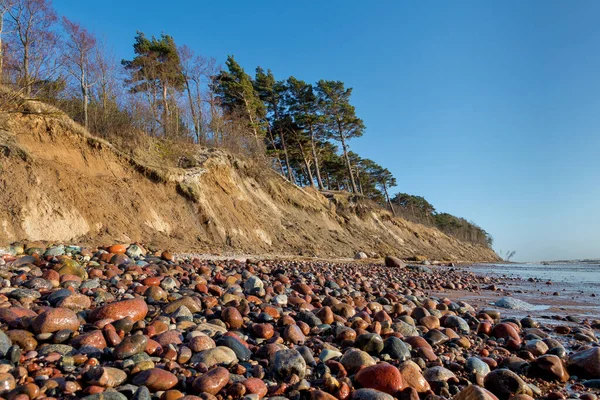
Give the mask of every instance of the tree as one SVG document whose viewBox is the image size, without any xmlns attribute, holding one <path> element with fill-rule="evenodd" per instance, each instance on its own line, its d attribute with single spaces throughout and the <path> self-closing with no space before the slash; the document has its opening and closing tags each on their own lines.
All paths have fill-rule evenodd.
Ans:
<svg viewBox="0 0 600 400">
<path fill-rule="evenodd" d="M 417 196 L 404 193 L 397 193 L 393 199 L 392 202 L 395 207 L 400 210 L 403 215 L 408 215 L 418 222 L 425 223 L 431 223 L 433 216 L 436 212 L 435 208 L 422 196 Z"/>
<path fill-rule="evenodd" d="M 343 155 L 346 162 L 347 170 L 353 192 L 358 194 L 358 190 L 348 155 L 348 146 L 347 142 L 349 139 L 362 136 L 365 129 L 363 121 L 355 115 L 355 107 L 350 104 L 351 88 L 346 89 L 342 81 L 330 81 L 320 80 L 317 85 L 318 101 L 320 109 L 325 117 L 326 124 L 330 137 L 342 144 Z"/>
<path fill-rule="evenodd" d="M 16 57 L 20 60 L 17 66 L 18 80 L 28 97 L 32 96 L 34 84 L 52 80 L 53 74 L 57 69 L 56 51 L 58 37 L 53 30 L 57 17 L 48 0 L 15 0 L 11 7 L 5 8 L 11 32 L 11 46 L 16 53 Z"/>
<path fill-rule="evenodd" d="M 184 88 L 184 80 L 181 70 L 180 58 L 174 40 L 171 36 L 164 34 L 159 38 L 153 37 L 149 39 L 142 32 L 138 32 L 133 45 L 135 56 L 132 60 L 123 60 L 122 64 L 129 73 L 130 77 L 127 82 L 131 87 L 131 93 L 146 93 L 154 118 L 162 127 L 165 138 L 169 135 L 170 114 L 169 101 L 169 91 L 181 92 Z M 162 109 L 162 120 L 158 119 L 159 98 Z"/>
<path fill-rule="evenodd" d="M 178 49 L 181 61 L 181 68 L 189 105 L 193 128 L 197 143 L 206 142 L 207 138 L 207 133 L 205 127 L 206 123 L 206 119 L 203 112 L 203 93 L 207 87 L 212 69 L 215 63 L 215 59 L 208 59 L 194 53 L 192 49 L 184 45 Z"/>
<path fill-rule="evenodd" d="M 96 39 L 84 28 L 80 25 L 69 20 L 63 16 L 62 24 L 68 39 L 65 44 L 65 58 L 68 71 L 76 80 L 80 88 L 85 128 L 89 129 L 89 118 L 88 114 L 89 94 L 90 88 L 97 83 L 90 78 L 95 67 Z"/>
<path fill-rule="evenodd" d="M 222 71 L 213 79 L 213 89 L 217 95 L 220 105 L 228 115 L 233 115 L 240 114 L 247 119 L 254 136 L 257 145 L 262 139 L 261 121 L 265 112 L 264 106 L 254 88 L 251 77 L 244 70 L 235 60 L 231 54 L 226 60 L 227 71 Z"/>
<path fill-rule="evenodd" d="M 265 114 L 266 119 L 267 129 L 270 135 L 272 144 L 274 140 L 272 133 L 275 130 L 279 134 L 287 170 L 288 179 L 294 183 L 294 179 L 290 163 L 286 138 L 286 133 L 285 133 L 281 122 L 283 110 L 283 99 L 286 89 L 284 83 L 275 80 L 274 76 L 270 69 L 266 73 L 261 67 L 257 67 L 254 83 L 254 87 L 261 101 L 265 103 L 268 114 Z M 277 129 L 273 129 L 276 125 Z"/>
<path fill-rule="evenodd" d="M 314 92 L 312 85 L 297 79 L 292 76 L 287 81 L 287 92 L 286 101 L 290 112 L 296 124 L 307 130 L 310 136 L 310 144 L 312 156 L 314 162 L 317 181 L 318 186 L 320 190 L 324 189 L 323 181 L 321 175 L 320 165 L 317 150 L 317 146 L 319 127 L 323 121 L 323 117 L 318 114 L 318 107 L 317 98 Z"/>
<path fill-rule="evenodd" d="M 372 163 L 374 164 L 373 168 L 370 172 L 378 186 L 381 187 L 385 196 L 387 205 L 389 206 L 390 210 L 394 216 L 396 215 L 395 211 L 389 196 L 388 189 L 397 185 L 396 180 L 388 169 L 380 167 L 379 165 Z"/>
<path fill-rule="evenodd" d="M 2 83 L 4 75 L 4 62 L 5 62 L 4 58 L 5 52 L 4 48 L 5 44 L 2 37 L 6 34 L 5 29 L 5 17 L 7 13 L 13 6 L 13 0 L 0 0 L 0 83 Z"/>
</svg>

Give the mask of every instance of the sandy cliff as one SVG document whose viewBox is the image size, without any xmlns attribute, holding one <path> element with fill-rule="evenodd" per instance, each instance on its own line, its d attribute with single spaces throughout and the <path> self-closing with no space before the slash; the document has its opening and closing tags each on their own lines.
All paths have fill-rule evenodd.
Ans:
<svg viewBox="0 0 600 400">
<path fill-rule="evenodd" d="M 0 130 L 0 244 L 18 240 L 102 243 L 139 241 L 184 251 L 239 252 L 257 254 L 294 254 L 326 256 L 351 256 L 358 251 L 405 256 L 423 255 L 435 259 L 493 261 L 498 257 L 488 249 L 460 242 L 434 229 L 394 218 L 386 211 L 342 193 L 320 193 L 311 189 L 295 187 L 275 173 L 257 173 L 251 162 L 236 159 L 223 151 L 198 149 L 196 166 L 192 168 L 166 168 L 145 164 L 122 153 L 110 143 L 90 136 L 79 126 L 58 111 L 11 113 Z"/>
</svg>

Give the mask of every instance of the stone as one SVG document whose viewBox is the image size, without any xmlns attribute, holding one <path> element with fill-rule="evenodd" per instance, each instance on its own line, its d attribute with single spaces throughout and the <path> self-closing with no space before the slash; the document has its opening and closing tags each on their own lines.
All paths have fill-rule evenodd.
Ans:
<svg viewBox="0 0 600 400">
<path fill-rule="evenodd" d="M 103 319 L 118 320 L 129 317 L 135 322 L 143 320 L 148 313 L 148 307 L 145 301 L 140 298 L 135 298 L 137 299 L 126 300 L 110 303 L 99 308 L 94 309 L 90 314 L 89 319 L 93 322 Z"/>
<path fill-rule="evenodd" d="M 37 333 L 53 333 L 65 329 L 76 331 L 79 329 L 80 323 L 78 317 L 71 309 L 63 308 L 51 308 L 41 313 L 33 320 L 32 325 L 33 330 Z"/>
<path fill-rule="evenodd" d="M 225 368 L 221 367 L 217 367 L 203 374 L 197 378 L 193 381 L 192 386 L 195 391 L 199 393 L 207 393 L 214 396 L 220 392 L 225 386 L 229 382 L 230 376 L 229 371 Z"/>
<path fill-rule="evenodd" d="M 423 374 L 424 378 L 430 383 L 435 382 L 445 382 L 456 377 L 454 373 L 446 368 L 441 366 L 435 366 L 425 370 Z"/>
<path fill-rule="evenodd" d="M 424 393 L 431 389 L 429 384 L 423 375 L 421 368 L 414 362 L 409 360 L 399 364 L 398 369 L 402 376 L 404 384 L 415 389 L 419 393 Z"/>
<path fill-rule="evenodd" d="M 304 378 L 306 371 L 306 362 L 300 353 L 294 349 L 278 350 L 274 355 L 271 364 L 271 372 L 277 377 L 282 379 L 293 374 L 297 375 L 300 379 Z"/>
<path fill-rule="evenodd" d="M 5 357 L 13 343 L 9 336 L 8 336 L 2 331 L 0 331 L 0 357 Z"/>
<path fill-rule="evenodd" d="M 74 293 L 74 294 L 65 298 L 58 302 L 57 307 L 66 308 L 70 309 L 77 312 L 90 309 L 91 305 L 91 300 L 89 297 L 79 293 Z"/>
<path fill-rule="evenodd" d="M 98 393 L 87 396 L 80 398 L 83 400 L 128 400 L 128 398 L 124 395 L 118 392 L 114 391 L 115 392 L 106 392 Z"/>
<path fill-rule="evenodd" d="M 485 388 L 491 392 L 501 400 L 508 400 L 513 395 L 524 394 L 530 396 L 534 395 L 531 388 L 515 373 L 507 369 L 499 369 L 491 372 L 485 377 L 484 384 Z"/>
<path fill-rule="evenodd" d="M 254 394 L 258 395 L 259 399 L 261 399 L 268 394 L 268 390 L 267 385 L 261 379 L 255 378 L 250 378 L 242 382 L 243 385 L 246 389 L 246 393 L 250 394 Z"/>
<path fill-rule="evenodd" d="M 394 336 L 390 336 L 384 340 L 384 346 L 381 353 L 390 355 L 389 356 L 393 359 L 401 361 L 405 361 L 410 359 L 411 357 L 410 349 L 408 345 L 400 339 Z"/>
<path fill-rule="evenodd" d="M 14 377 L 9 373 L 0 373 L 0 395 L 1 395 L 14 389 L 15 389 L 16 385 L 16 381 Z"/>
<path fill-rule="evenodd" d="M 231 329 L 237 329 L 241 328 L 243 324 L 243 320 L 242 316 L 238 310 L 234 307 L 228 307 L 223 309 L 221 313 L 221 320 L 227 324 Z"/>
<path fill-rule="evenodd" d="M 359 349 L 351 348 L 345 352 L 340 361 L 340 362 L 348 372 L 353 372 L 358 370 L 364 367 L 368 367 L 376 364 L 375 360 L 367 353 Z"/>
<path fill-rule="evenodd" d="M 103 387 L 108 388 L 112 388 L 116 387 L 120 385 L 127 380 L 127 373 L 118 368 L 97 366 L 91 368 L 84 374 L 84 378 L 89 384 Z"/>
<path fill-rule="evenodd" d="M 298 326 L 294 324 L 286 326 L 283 335 L 284 340 L 290 343 L 297 345 L 303 345 L 306 339 L 306 337 Z"/>
<path fill-rule="evenodd" d="M 486 389 L 479 386 L 473 385 L 469 385 L 462 390 L 451 399 L 454 400 L 499 400 L 496 396 Z M 515 397 L 511 398 L 515 400 Z"/>
<path fill-rule="evenodd" d="M 393 395 L 403 388 L 403 380 L 401 374 L 397 368 L 387 363 L 383 362 L 383 363 L 378 364 L 361 369 L 355 376 L 355 380 L 364 388 L 370 388 Z"/>
<path fill-rule="evenodd" d="M 251 359 L 252 353 L 240 340 L 235 337 L 231 336 L 223 336 L 218 339 L 216 344 L 219 346 L 224 346 L 230 348 L 234 352 L 236 356 L 239 361 L 247 361 Z"/>
<path fill-rule="evenodd" d="M 467 322 L 462 318 L 458 316 L 451 315 L 444 318 L 444 326 L 451 328 L 460 333 L 467 334 L 470 332 L 470 328 Z"/>
<path fill-rule="evenodd" d="M 366 352 L 371 355 L 377 355 L 383 350 L 384 346 L 383 340 L 379 334 L 373 333 L 367 333 L 358 336 L 355 341 L 354 346 Z"/>
<path fill-rule="evenodd" d="M 568 364 L 569 372 L 580 377 L 592 379 L 600 378 L 600 347 L 593 347 L 588 349 L 579 351 L 574 353 L 569 357 Z"/>
<path fill-rule="evenodd" d="M 554 355 L 544 355 L 533 361 L 528 371 L 530 375 L 538 377 L 547 380 L 556 380 L 562 382 L 567 382 L 569 379 L 569 375 L 566 370 L 561 359 Z"/>
<path fill-rule="evenodd" d="M 148 337 L 144 335 L 132 335 L 124 338 L 119 345 L 115 348 L 113 352 L 113 356 L 117 359 L 125 359 L 144 352 L 148 344 Z"/>
<path fill-rule="evenodd" d="M 107 347 L 107 343 L 103 334 L 101 330 L 96 330 L 83 334 L 79 335 L 72 339 L 70 343 L 73 347 L 78 348 L 88 346 L 103 350 L 103 349 Z"/>
<path fill-rule="evenodd" d="M 498 307 L 517 310 L 530 311 L 534 309 L 534 306 L 526 302 L 510 297 L 504 297 L 494 303 L 494 305 Z"/>
<path fill-rule="evenodd" d="M 234 351 L 228 347 L 222 346 L 217 346 L 217 347 L 205 350 L 202 351 L 194 355 L 190 361 L 193 363 L 203 363 L 209 368 L 210 368 L 216 365 L 224 365 L 228 366 L 237 363 L 238 361 L 237 357 Z"/>
<path fill-rule="evenodd" d="M 406 268 L 406 264 L 400 259 L 396 257 L 392 256 L 387 256 L 384 261 L 386 266 L 386 267 L 393 268 L 399 268 L 401 269 Z"/>
<path fill-rule="evenodd" d="M 351 399 L 354 400 L 394 400 L 393 396 L 383 392 L 368 388 L 360 388 L 362 389 L 355 390 L 352 394 Z"/>
<path fill-rule="evenodd" d="M 133 378 L 132 383 L 138 386 L 146 386 L 150 392 L 164 391 L 172 388 L 177 385 L 178 381 L 177 377 L 172 372 L 157 368 L 150 368 L 139 373 Z"/>
<path fill-rule="evenodd" d="M 488 364 L 483 361 L 479 358 L 475 357 L 471 357 L 466 360 L 465 365 L 465 370 L 480 376 L 484 377 L 490 372 L 490 368 Z"/>
<path fill-rule="evenodd" d="M 190 349 L 195 353 L 199 352 L 216 347 L 215 341 L 206 334 L 202 334 L 193 337 L 189 340 L 187 344 Z"/>
<path fill-rule="evenodd" d="M 325 362 L 331 359 L 333 359 L 338 358 L 342 356 L 342 353 L 338 351 L 330 349 L 324 349 L 320 352 L 319 356 L 319 359 L 323 362 Z"/>
</svg>

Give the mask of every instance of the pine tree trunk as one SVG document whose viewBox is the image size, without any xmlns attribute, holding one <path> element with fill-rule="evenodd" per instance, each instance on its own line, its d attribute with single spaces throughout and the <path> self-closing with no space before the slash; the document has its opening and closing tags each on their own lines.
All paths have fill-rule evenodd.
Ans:
<svg viewBox="0 0 600 400">
<path fill-rule="evenodd" d="M 300 149 L 303 159 L 307 173 L 308 178 L 310 182 L 310 186 L 314 188 L 314 180 L 308 159 L 306 156 L 304 152 L 303 146 L 298 141 L 298 145 Z"/>
<path fill-rule="evenodd" d="M 393 216 L 396 216 L 396 214 L 390 199 L 388 192 L 386 183 L 384 182 L 383 186 L 386 199 L 391 212 L 392 212 Z"/>
<path fill-rule="evenodd" d="M 282 163 L 276 148 L 276 144 L 275 143 L 274 138 L 270 124 L 269 124 L 267 120 L 267 129 L 271 143 L 272 146 L 277 155 L 276 154 L 276 159 L 280 169 L 281 173 L 281 175 L 285 177 L 285 172 L 283 167 L 283 163 Z"/>
<path fill-rule="evenodd" d="M 321 176 L 319 162 L 317 154 L 315 141 L 314 134 L 314 130 L 312 124 L 309 125 L 310 130 L 311 146 L 313 158 L 315 165 L 315 170 L 317 179 L 317 183 L 320 190 L 323 190 L 324 188 Z"/>
<path fill-rule="evenodd" d="M 249 106 L 247 99 L 244 97 L 244 102 L 246 109 L 250 122 L 253 132 L 257 146 L 258 146 L 259 142 L 258 134 L 252 113 Z"/>
<path fill-rule="evenodd" d="M 364 195 L 363 187 L 362 184 L 362 180 L 361 182 L 358 166 L 356 169 L 356 180 L 358 184 L 359 193 L 362 195 Z"/>
<path fill-rule="evenodd" d="M 281 136 L 282 146 L 284 153 L 285 160 L 287 168 L 288 176 L 290 182 L 295 183 L 295 182 L 291 166 L 289 161 L 289 157 L 286 143 L 285 139 L 285 135 L 282 134 L 282 131 L 280 134 Z"/>
<path fill-rule="evenodd" d="M 344 156 L 346 163 L 352 190 L 354 193 L 358 193 L 357 185 L 356 184 L 352 170 L 350 160 L 348 155 L 347 146 L 345 140 L 345 136 L 341 130 L 340 131 L 340 137 L 343 149 Z"/>
<path fill-rule="evenodd" d="M 279 134 L 282 142 L 282 146 L 284 151 L 284 155 L 286 163 L 288 170 L 288 176 L 290 181 L 294 183 L 294 179 L 292 171 L 289 160 L 289 157 L 286 144 L 285 137 L 283 130 L 280 123 L 279 128 Z M 278 104 L 275 100 L 271 99 L 270 103 L 274 113 L 275 121 L 279 121 L 279 117 Z"/>
</svg>

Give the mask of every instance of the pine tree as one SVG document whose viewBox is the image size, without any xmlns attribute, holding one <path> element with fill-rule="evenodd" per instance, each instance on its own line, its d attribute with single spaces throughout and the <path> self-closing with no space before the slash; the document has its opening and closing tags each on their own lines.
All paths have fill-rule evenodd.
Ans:
<svg viewBox="0 0 600 400">
<path fill-rule="evenodd" d="M 266 106 L 268 113 L 266 117 L 267 128 L 270 135 L 272 136 L 274 131 L 279 135 L 286 165 L 288 178 L 291 182 L 294 182 L 287 144 L 286 135 L 282 127 L 281 121 L 284 111 L 284 106 L 283 99 L 286 89 L 284 83 L 276 80 L 270 69 L 266 72 L 260 67 L 257 67 L 254 83 L 254 87 L 260 99 Z M 274 138 L 271 136 L 271 140 L 274 144 Z"/>
<path fill-rule="evenodd" d="M 323 123 L 323 118 L 318 112 L 318 107 L 317 98 L 314 92 L 312 85 L 291 76 L 287 81 L 287 91 L 286 102 L 289 108 L 289 111 L 296 124 L 302 127 L 309 133 L 310 141 L 310 146 L 316 174 L 317 183 L 320 190 L 324 189 L 317 149 L 321 124 Z"/>
<path fill-rule="evenodd" d="M 236 61 L 231 54 L 226 60 L 227 71 L 221 71 L 213 80 L 213 89 L 216 93 L 221 106 L 225 112 L 231 115 L 240 114 L 247 119 L 257 144 L 261 142 L 264 136 L 263 129 L 261 122 L 264 118 L 265 108 L 258 95 L 254 87 L 252 79 Z"/>
<path fill-rule="evenodd" d="M 162 125 L 164 136 L 167 137 L 169 133 L 170 112 L 169 105 L 169 92 L 171 88 L 178 92 L 182 92 L 185 83 L 181 71 L 181 63 L 175 42 L 171 36 L 162 34 L 160 38 L 153 37 L 149 39 L 142 32 L 138 32 L 133 45 L 135 56 L 132 60 L 123 60 L 122 63 L 125 69 L 129 72 L 130 76 L 127 82 L 132 93 L 145 93 L 148 98 L 154 119 Z M 162 121 L 158 119 L 158 106 L 159 97 L 162 108 Z"/>
<path fill-rule="evenodd" d="M 330 81 L 320 80 L 317 85 L 318 99 L 318 103 L 321 111 L 325 117 L 326 128 L 330 137 L 335 140 L 341 142 L 343 154 L 346 163 L 348 175 L 351 185 L 352 191 L 358 194 L 358 190 L 348 155 L 348 146 L 347 141 L 352 138 L 361 137 L 365 129 L 363 121 L 356 116 L 355 107 L 350 104 L 351 88 L 346 89 L 342 81 Z"/>
</svg>

